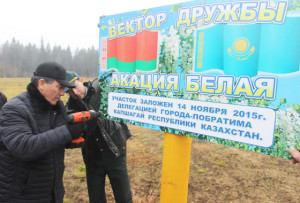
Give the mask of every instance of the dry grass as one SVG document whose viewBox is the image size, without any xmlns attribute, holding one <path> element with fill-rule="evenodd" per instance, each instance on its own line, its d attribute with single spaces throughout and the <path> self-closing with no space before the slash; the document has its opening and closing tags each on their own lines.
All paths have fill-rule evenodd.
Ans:
<svg viewBox="0 0 300 203">
<path fill-rule="evenodd" d="M 0 91 L 4 93 L 6 96 L 8 100 L 17 95 L 23 92 L 24 91 L 26 91 L 27 84 L 31 81 L 30 80 L 29 78 L 0 78 Z"/>
<path fill-rule="evenodd" d="M 293 165 L 290 160 L 279 158 L 238 149 L 212 143 L 200 142 L 194 138 L 192 143 L 189 184 L 188 203 L 213 203 L 217 202 L 226 203 L 253 203 L 262 202 L 266 203 L 281 202 L 285 203 L 288 202 L 296 203 L 300 202 L 300 185 L 299 187 L 300 176 L 299 165 Z M 163 145 L 163 133 L 161 132 L 135 126 L 129 126 L 134 136 L 130 138 L 127 145 L 128 149 L 127 155 L 128 163 L 128 168 L 134 203 L 155 203 L 160 201 L 160 186 Z M 67 190 L 65 198 L 67 202 L 88 202 L 85 182 L 85 178 L 79 178 L 74 175 L 79 171 L 78 166 L 82 165 L 82 160 L 80 150 L 77 149 L 73 150 L 68 150 L 66 154 L 66 161 L 65 184 Z M 114 202 L 109 184 L 107 184 L 108 198 L 108 202 Z M 81 188 L 80 194 L 76 192 L 77 188 Z M 69 160 L 73 160 L 71 164 Z"/>
<path fill-rule="evenodd" d="M 189 184 L 188 203 L 213 203 L 217 202 L 226 203 L 252 203 L 262 202 L 266 203 L 281 202 L 285 203 L 287 202 L 296 203 L 300 202 L 300 177 L 299 164 L 293 165 L 290 160 L 270 156 L 224 146 L 212 143 L 200 142 L 194 138 L 192 145 Z M 161 172 L 163 145 L 163 133 L 161 132 L 135 126 L 129 126 L 134 136 L 128 140 L 127 162 L 134 203 L 154 203 L 159 202 Z M 88 202 L 84 163 L 83 163 L 80 149 L 73 149 L 71 150 L 66 150 L 64 182 L 66 190 L 65 198 L 64 202 L 73 203 Z M 2 91 L 7 95 L 9 99 L 18 93 L 24 91 L 29 79 L 20 79 L 0 78 L 0 91 Z M 106 189 L 108 202 L 114 202 L 113 198 L 113 194 L 107 179 Z"/>
</svg>

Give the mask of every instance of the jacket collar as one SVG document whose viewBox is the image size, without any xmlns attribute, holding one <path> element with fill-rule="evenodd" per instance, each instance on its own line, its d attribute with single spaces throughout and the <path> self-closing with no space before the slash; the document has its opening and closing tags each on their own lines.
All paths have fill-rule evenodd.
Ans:
<svg viewBox="0 0 300 203">
<path fill-rule="evenodd" d="M 84 82 L 84 85 L 87 89 L 87 93 L 85 97 L 83 99 L 84 102 L 88 102 L 90 98 L 95 92 L 95 88 L 91 86 L 93 85 L 92 84 L 89 80 L 89 82 Z"/>
</svg>

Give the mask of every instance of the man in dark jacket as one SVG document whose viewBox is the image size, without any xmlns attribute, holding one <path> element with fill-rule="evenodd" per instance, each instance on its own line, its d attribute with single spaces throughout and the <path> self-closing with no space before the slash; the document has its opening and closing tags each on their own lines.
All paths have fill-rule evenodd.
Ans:
<svg viewBox="0 0 300 203">
<path fill-rule="evenodd" d="M 131 133 L 125 124 L 105 119 L 98 119 L 87 121 L 85 142 L 82 149 L 84 161 L 86 165 L 86 170 L 89 199 L 91 203 L 106 203 L 105 186 L 105 181 L 106 175 L 108 175 L 113 191 L 115 199 L 117 203 L 131 203 L 132 199 L 127 169 L 126 156 L 126 141 L 131 135 Z M 85 111 L 90 110 L 99 111 L 100 101 L 100 96 L 99 79 L 83 83 L 80 77 L 75 72 L 67 71 L 67 81 L 74 84 L 75 88 L 65 90 L 71 95 L 66 106 L 69 111 Z"/>
<path fill-rule="evenodd" d="M 29 203 L 63 203 L 64 189 L 62 180 L 64 169 L 64 151 L 65 145 L 70 143 L 73 139 L 78 138 L 83 130 L 82 124 L 66 124 L 66 114 L 65 109 L 60 97 L 64 95 L 64 87 L 75 87 L 66 81 L 66 71 L 61 65 L 54 62 L 46 62 L 39 65 L 36 69 L 26 91 L 13 98 L 4 105 L 0 112 L 0 202 L 3 203 L 7 202 L 14 203 L 24 202 Z"/>
<path fill-rule="evenodd" d="M 0 109 L 1 109 L 3 105 L 7 102 L 7 98 L 1 91 L 0 94 Z"/>
</svg>

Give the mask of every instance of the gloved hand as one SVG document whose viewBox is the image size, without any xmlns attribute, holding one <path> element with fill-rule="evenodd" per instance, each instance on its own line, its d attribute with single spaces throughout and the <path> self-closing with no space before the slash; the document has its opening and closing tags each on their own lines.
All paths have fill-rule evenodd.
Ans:
<svg viewBox="0 0 300 203">
<path fill-rule="evenodd" d="M 71 135 L 73 140 L 79 138 L 83 132 L 84 128 L 83 130 L 83 123 L 69 123 L 67 124 L 66 125 L 66 126 L 68 129 Z"/>
</svg>

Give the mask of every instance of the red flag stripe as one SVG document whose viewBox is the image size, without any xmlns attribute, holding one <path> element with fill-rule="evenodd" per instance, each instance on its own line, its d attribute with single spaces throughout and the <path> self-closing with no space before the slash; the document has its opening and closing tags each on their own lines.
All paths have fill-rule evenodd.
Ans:
<svg viewBox="0 0 300 203">
<path fill-rule="evenodd" d="M 143 31 L 133 36 L 127 36 L 114 39 L 110 40 L 109 38 L 107 41 L 107 59 L 112 58 L 114 57 L 123 62 L 133 62 L 137 60 L 146 61 L 151 61 L 157 59 L 157 50 L 158 32 L 153 32 L 145 30 L 143 30 Z"/>
</svg>

